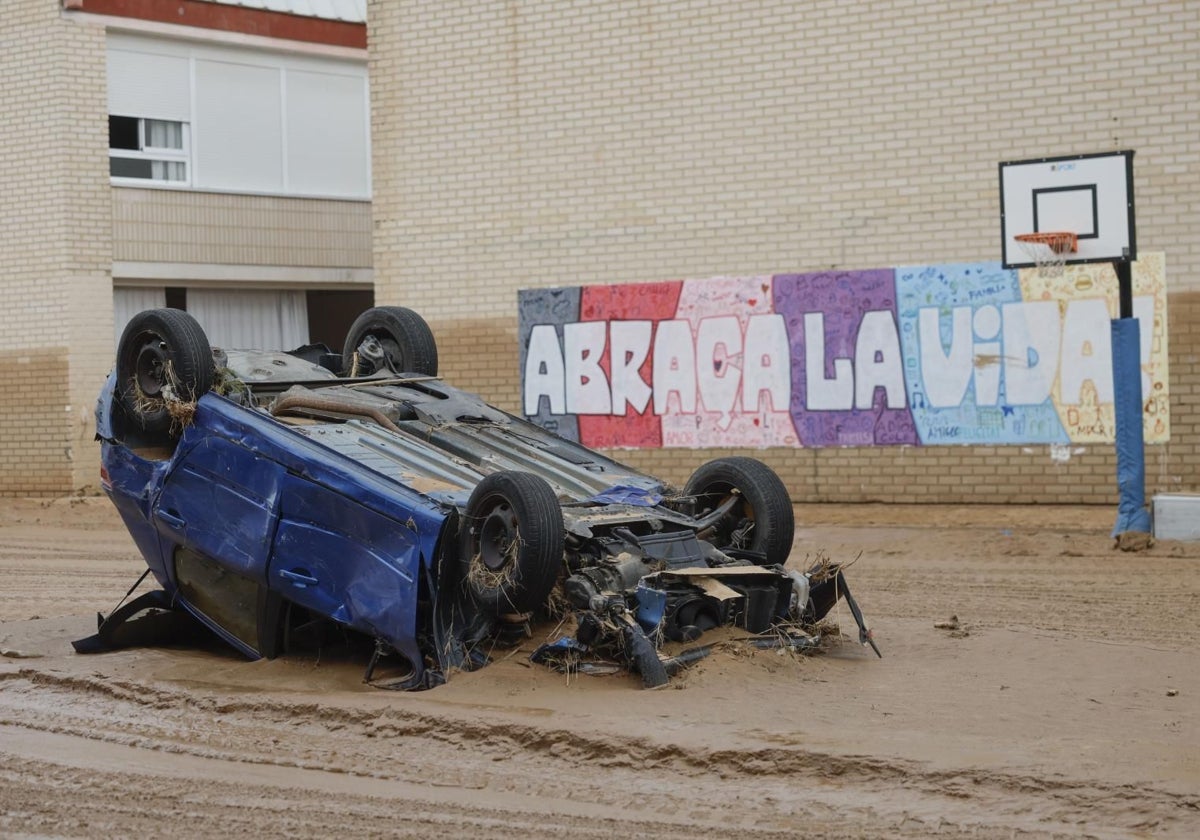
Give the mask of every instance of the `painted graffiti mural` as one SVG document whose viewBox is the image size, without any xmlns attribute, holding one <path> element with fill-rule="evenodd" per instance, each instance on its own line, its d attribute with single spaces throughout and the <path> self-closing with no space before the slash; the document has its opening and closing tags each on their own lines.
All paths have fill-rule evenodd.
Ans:
<svg viewBox="0 0 1200 840">
<path fill-rule="evenodd" d="M 530 290 L 519 293 L 523 411 L 535 422 L 591 447 L 792 447 L 1112 442 L 1115 436 L 1109 323 L 1117 308 L 1117 282 L 1110 264 L 1069 266 L 1062 276 L 1044 279 L 1035 270 L 1005 271 L 996 262 Z M 1163 254 L 1147 254 L 1134 265 L 1134 313 L 1141 327 L 1146 442 L 1169 440 L 1165 265 Z"/>
</svg>

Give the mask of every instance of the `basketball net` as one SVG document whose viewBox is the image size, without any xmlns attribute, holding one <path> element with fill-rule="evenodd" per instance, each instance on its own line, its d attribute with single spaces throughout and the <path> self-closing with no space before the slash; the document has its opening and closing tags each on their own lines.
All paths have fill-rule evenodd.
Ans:
<svg viewBox="0 0 1200 840">
<path fill-rule="evenodd" d="M 1014 236 L 1028 260 L 1034 263 L 1039 275 L 1043 277 L 1058 277 L 1064 273 L 1067 255 L 1077 251 L 1077 235 L 1072 232 L 1036 232 L 1038 233 L 1019 234 Z"/>
</svg>

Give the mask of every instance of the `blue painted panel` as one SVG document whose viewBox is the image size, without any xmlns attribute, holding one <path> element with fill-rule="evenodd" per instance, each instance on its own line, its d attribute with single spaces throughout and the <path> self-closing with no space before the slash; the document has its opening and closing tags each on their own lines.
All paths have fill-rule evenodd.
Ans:
<svg viewBox="0 0 1200 840">
<path fill-rule="evenodd" d="M 1057 307 L 1042 310 L 1023 302 L 1017 272 L 1003 269 L 998 262 L 967 264 L 901 267 L 896 269 L 896 293 L 908 399 L 922 445 L 975 444 L 1068 443 L 1068 439 L 1051 398 L 1050 388 L 1057 365 Z M 1047 315 L 1056 323 L 1053 331 L 1038 330 L 1036 316 Z"/>
</svg>

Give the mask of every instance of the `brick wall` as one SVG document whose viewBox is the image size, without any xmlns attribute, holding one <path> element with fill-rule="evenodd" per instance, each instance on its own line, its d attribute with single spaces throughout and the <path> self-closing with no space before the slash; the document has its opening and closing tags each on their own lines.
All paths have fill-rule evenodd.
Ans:
<svg viewBox="0 0 1200 840">
<path fill-rule="evenodd" d="M 73 445 L 69 440 L 69 430 L 64 428 L 63 408 L 66 398 L 66 387 L 47 387 L 51 383 L 65 383 L 69 378 L 68 350 L 64 347 L 54 348 L 41 347 L 35 352 L 0 352 L 0 361 L 4 374 L 0 381 L 0 428 L 3 432 L 3 444 L 0 448 L 0 484 L 24 495 L 61 495 L 72 486 L 72 460 L 66 450 Z"/>
<path fill-rule="evenodd" d="M 0 337 L 0 495 L 58 492 L 97 484 L 98 451 L 94 444 L 91 414 L 98 386 L 111 362 L 112 321 L 111 268 L 111 218 L 108 177 L 104 34 L 98 27 L 68 23 L 61 18 L 59 0 L 24 0 L 6 5 L 0 24 L 0 184 L 4 184 L 4 200 L 0 205 L 0 303 L 3 327 Z"/>
<path fill-rule="evenodd" d="M 516 291 L 523 288 L 999 259 L 998 161 L 1134 148 L 1139 247 L 1168 253 L 1173 442 L 1146 450 L 1149 490 L 1199 490 L 1196 413 L 1200 274 L 1200 4 L 1123 1 L 1074 3 L 1065 27 L 1061 3 L 855 2 L 662 2 L 451 4 L 372 0 L 368 13 L 372 99 L 376 299 L 413 307 L 427 316 L 439 341 L 444 374 L 510 410 L 518 410 Z M 940 447 L 897 449 L 768 450 L 759 454 L 778 468 L 799 500 L 1113 502 L 1116 464 L 1110 446 L 1087 446 L 1063 463 L 1050 460 L 1048 447 Z M 713 451 L 623 451 L 619 457 L 678 482 Z"/>
</svg>

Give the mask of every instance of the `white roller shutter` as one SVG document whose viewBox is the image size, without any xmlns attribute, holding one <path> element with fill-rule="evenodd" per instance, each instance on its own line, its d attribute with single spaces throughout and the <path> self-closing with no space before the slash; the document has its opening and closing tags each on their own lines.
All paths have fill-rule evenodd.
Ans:
<svg viewBox="0 0 1200 840">
<path fill-rule="evenodd" d="M 126 325 L 135 315 L 144 310 L 162 308 L 166 305 L 164 288 L 136 287 L 118 287 L 113 289 L 114 311 L 114 325 L 115 329 L 114 348 L 119 344 L 120 337 Z"/>
<path fill-rule="evenodd" d="M 195 62 L 195 109 L 193 139 L 195 166 L 194 182 L 198 187 L 239 192 L 249 191 L 280 192 L 284 190 L 281 68 L 258 66 L 197 58 Z"/>
<path fill-rule="evenodd" d="M 172 55 L 119 49 L 110 45 L 107 55 L 108 99 L 108 114 L 116 115 L 186 122 L 191 121 L 190 100 L 189 59 L 184 55 Z"/>
<path fill-rule="evenodd" d="M 303 71 L 292 69 L 287 71 L 286 88 L 288 191 L 302 194 L 359 197 L 370 196 L 369 184 L 368 103 L 365 72 L 353 75 Z"/>
<path fill-rule="evenodd" d="M 236 349 L 292 350 L 309 342 L 306 299 L 304 291 L 221 290 L 189 289 L 187 293 L 187 310 L 199 322 L 213 346 Z"/>
</svg>

